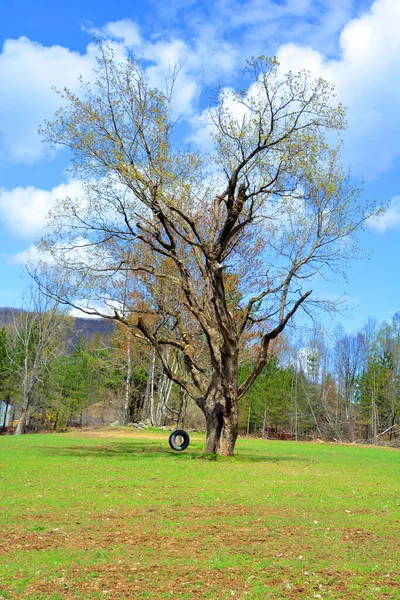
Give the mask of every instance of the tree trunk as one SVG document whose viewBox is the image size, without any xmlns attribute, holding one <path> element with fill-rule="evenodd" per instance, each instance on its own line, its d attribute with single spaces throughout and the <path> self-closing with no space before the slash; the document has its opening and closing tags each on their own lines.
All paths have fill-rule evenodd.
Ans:
<svg viewBox="0 0 400 600">
<path fill-rule="evenodd" d="M 206 425 L 206 436 L 205 453 L 218 454 L 222 456 L 232 456 L 238 434 L 238 402 L 237 397 L 232 397 L 230 393 L 227 398 L 222 389 L 216 389 L 212 395 L 212 397 L 207 404 L 212 407 L 211 410 L 205 409 Z"/>
<path fill-rule="evenodd" d="M 151 376 L 150 385 L 150 421 L 152 426 L 156 425 L 155 424 L 154 411 L 154 388 L 155 366 L 155 358 L 156 360 L 155 348 L 153 351 L 151 370 L 150 378 Z"/>
<path fill-rule="evenodd" d="M 8 393 L 6 397 L 4 412 L 3 421 L 3 423 L 1 428 L 1 432 L 5 431 L 7 424 L 8 419 L 7 419 L 9 411 L 10 399 L 10 397 Z"/>
<path fill-rule="evenodd" d="M 266 437 L 265 436 L 266 419 L 266 414 L 267 410 L 265 407 L 264 412 L 263 418 L 262 433 L 262 438 Z"/>
<path fill-rule="evenodd" d="M 219 442 L 218 453 L 223 456 L 233 456 L 234 449 L 238 434 L 238 402 L 236 401 L 232 406 L 229 414 L 224 414 L 223 419 L 223 424 L 222 428 Z"/>
<path fill-rule="evenodd" d="M 248 412 L 247 425 L 246 435 L 249 436 L 250 432 L 250 426 L 251 408 L 251 403 L 249 402 Z"/>
<path fill-rule="evenodd" d="M 34 386 L 37 382 L 37 358 L 36 356 L 30 373 L 29 360 L 29 344 L 25 343 L 25 352 L 23 372 L 23 402 L 21 412 L 16 430 L 14 435 L 20 435 L 25 433 L 27 425 L 27 417 L 31 402 L 31 397 L 33 392 Z"/>
<path fill-rule="evenodd" d="M 132 367 L 131 352 L 131 337 L 129 332 L 127 340 L 127 353 L 126 357 L 127 363 L 127 371 L 125 383 L 125 399 L 123 413 L 123 424 L 125 425 L 129 423 L 131 414 L 130 407 L 131 402 L 130 398 L 131 394 Z"/>
<path fill-rule="evenodd" d="M 19 418 L 17 427 L 14 435 L 21 435 L 25 433 L 28 410 L 29 404 L 29 398 L 24 404 L 24 406 L 21 411 L 21 414 Z"/>
<path fill-rule="evenodd" d="M 221 434 L 222 427 L 223 421 L 222 414 L 214 412 L 206 415 L 206 435 L 205 454 L 216 454 L 217 452 L 219 441 Z"/>
</svg>

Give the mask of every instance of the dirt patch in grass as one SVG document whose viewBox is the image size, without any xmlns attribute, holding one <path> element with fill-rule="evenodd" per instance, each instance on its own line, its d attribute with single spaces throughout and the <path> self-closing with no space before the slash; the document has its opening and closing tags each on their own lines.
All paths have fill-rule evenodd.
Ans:
<svg viewBox="0 0 400 600">
<path fill-rule="evenodd" d="M 272 508 L 229 505 L 214 507 L 212 513 L 208 506 L 149 507 L 135 511 L 108 511 L 91 515 L 89 521 L 82 521 L 81 515 L 56 515 L 58 528 L 45 527 L 46 515 L 35 515 L 35 522 L 44 523 L 35 531 L 29 531 L 29 515 L 25 519 L 25 526 L 4 527 L 0 541 L 0 557 L 15 551 L 45 550 L 50 548 L 81 549 L 107 549 L 117 546 L 128 548 L 151 548 L 153 552 L 173 557 L 179 548 L 179 555 L 189 557 L 200 550 L 207 553 L 224 549 L 246 554 L 253 554 L 262 548 L 264 557 L 294 557 L 304 554 L 321 545 L 321 553 L 326 550 L 326 543 L 359 546 L 361 550 L 368 546 L 374 547 L 377 541 L 377 535 L 371 531 L 358 528 L 310 527 L 303 525 L 282 525 L 277 527 L 272 518 L 294 519 L 297 513 L 295 509 Z M 396 547 L 396 538 L 386 534 L 384 539 L 386 548 Z"/>
<path fill-rule="evenodd" d="M 278 512 L 285 516 L 295 516 L 296 511 L 284 511 L 280 508 L 272 509 L 260 508 L 256 510 L 247 506 L 229 505 L 213 508 L 212 513 L 208 506 L 153 507 L 148 507 L 142 510 L 114 512 L 106 511 L 102 513 L 92 514 L 89 522 L 83 523 L 80 515 L 53 515 L 59 526 L 52 529 L 45 526 L 48 518 L 44 515 L 35 515 L 35 522 L 44 523 L 38 531 L 26 532 L 32 517 L 25 515 L 25 526 L 13 527 L 4 527 L 0 541 L 0 555 L 4 555 L 13 550 L 29 550 L 55 547 L 76 548 L 106 548 L 110 545 L 122 544 L 134 547 L 148 545 L 167 551 L 168 547 L 185 538 L 185 546 L 181 550 L 184 554 L 189 547 L 202 545 L 201 540 L 207 539 L 207 548 L 223 546 L 227 547 L 240 545 L 244 551 L 249 543 L 266 542 L 271 532 L 270 528 L 262 523 L 267 517 Z M 300 532 L 300 527 L 285 527 L 281 534 L 286 538 L 297 537 Z M 160 529 L 165 532 L 159 534 Z"/>
<path fill-rule="evenodd" d="M 205 571 L 192 568 L 179 568 L 161 569 L 156 563 L 147 567 L 125 565 L 97 567 L 95 574 L 87 569 L 82 570 L 73 569 L 68 578 L 64 575 L 49 582 L 43 581 L 27 588 L 25 592 L 32 594 L 40 593 L 49 595 L 57 591 L 64 600 L 76 599 L 78 592 L 81 597 L 92 598 L 101 593 L 104 598 L 170 598 L 181 597 L 217 599 L 232 596 L 239 598 L 245 598 L 252 586 L 241 579 L 241 575 L 236 569 L 228 569 L 224 571 Z"/>
<path fill-rule="evenodd" d="M 64 571 L 50 581 L 38 581 L 25 588 L 26 599 L 39 593 L 41 598 L 56 592 L 65 600 L 102 597 L 115 599 L 120 598 L 191 598 L 219 600 L 225 598 L 235 598 L 243 600 L 249 598 L 293 599 L 300 598 L 340 598 L 353 600 L 367 597 L 376 599 L 395 598 L 398 585 L 394 576 L 374 578 L 363 582 L 357 589 L 354 582 L 354 574 L 347 571 L 328 571 L 317 573 L 304 572 L 301 583 L 289 567 L 278 567 L 271 571 L 261 571 L 254 575 L 237 568 L 227 567 L 220 569 L 204 569 L 199 564 L 190 567 L 179 565 L 161 566 L 156 561 L 148 566 L 134 565 L 121 561 L 117 564 L 98 565 L 94 568 L 73 568 L 68 572 Z M 373 595 L 367 595 L 368 591 L 372 591 Z"/>
<path fill-rule="evenodd" d="M 393 598 L 398 585 L 395 574 L 364 574 L 359 586 L 355 588 L 356 572 L 318 566 L 318 554 L 334 555 L 333 546 L 361 548 L 374 542 L 372 533 L 359 529 L 329 529 L 331 548 L 321 539 L 319 551 L 314 536 L 317 531 L 302 526 L 286 526 L 274 531 L 259 522 L 271 514 L 271 510 L 232 505 L 215 508 L 211 515 L 208 506 L 179 507 L 179 516 L 172 507 L 153 510 L 149 508 L 129 514 L 122 512 L 93 514 L 89 524 L 81 526 L 78 518 L 59 517 L 60 527 L 49 531 L 22 532 L 14 530 L 4 531 L 0 544 L 0 554 L 8 557 L 13 553 L 23 552 L 27 562 L 33 554 L 62 549 L 74 556 L 88 557 L 80 565 L 73 563 L 37 576 L 27 584 L 23 597 L 44 599 L 58 597 L 66 600 L 104 598 L 199 598 L 221 600 L 225 598 L 245 599 L 250 598 L 307 598 L 322 597 L 350 599 L 365 598 Z M 98 552 L 106 553 L 105 558 L 94 558 Z M 370 587 L 375 595 L 366 595 Z M 395 538 L 389 544 L 396 543 Z"/>
</svg>

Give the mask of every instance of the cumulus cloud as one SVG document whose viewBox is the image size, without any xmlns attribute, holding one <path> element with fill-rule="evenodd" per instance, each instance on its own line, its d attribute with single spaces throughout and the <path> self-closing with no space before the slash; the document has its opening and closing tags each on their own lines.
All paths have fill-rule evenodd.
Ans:
<svg viewBox="0 0 400 600">
<path fill-rule="evenodd" d="M 296 44 L 284 44 L 277 51 L 282 71 L 307 69 L 317 76 L 322 76 L 335 84 L 338 97 L 348 108 L 348 117 L 349 129 L 344 135 L 345 140 L 344 155 L 346 163 L 351 166 L 355 175 L 363 175 L 370 180 L 390 169 L 400 152 L 398 141 L 400 133 L 400 122 L 397 117 L 400 103 L 400 38 L 398 28 L 400 17 L 400 3 L 396 0 L 375 0 L 369 11 L 347 23 L 343 29 L 339 41 L 340 55 L 338 59 L 330 59 L 314 49 Z"/>
<path fill-rule="evenodd" d="M 368 223 L 371 229 L 380 234 L 384 234 L 391 229 L 400 230 L 400 196 L 396 196 L 392 198 L 386 211 L 377 217 L 369 219 Z"/>
<path fill-rule="evenodd" d="M 36 266 L 43 261 L 44 257 L 43 253 L 33 244 L 26 249 L 13 255 L 7 257 L 9 263 L 15 265 L 32 265 Z M 46 256 L 47 262 L 52 262 L 49 256 Z"/>
<path fill-rule="evenodd" d="M 95 47 L 91 43 L 83 55 L 58 45 L 47 47 L 24 37 L 15 40 L 9 39 L 5 41 L 0 57 L 0 80 L 4 83 L 0 97 L 0 150 L 3 157 L 17 162 L 30 163 L 47 156 L 50 147 L 43 145 L 37 131 L 40 124 L 47 118 L 51 118 L 60 105 L 60 99 L 52 87 L 61 89 L 66 86 L 77 92 L 79 86 L 78 81 L 79 74 L 88 79 L 95 64 Z"/>
<path fill-rule="evenodd" d="M 37 244 L 32 244 L 26 249 L 13 255 L 8 255 L 8 260 L 10 264 L 27 265 L 34 269 L 40 266 L 56 267 L 62 265 L 66 268 L 73 266 L 82 269 L 100 269 L 107 266 L 112 262 L 112 258 L 104 248 L 92 244 L 88 239 L 80 237 L 75 240 L 74 243 L 67 247 L 61 241 L 55 244 L 53 248 L 53 254 L 49 251 L 38 248 Z"/>
<path fill-rule="evenodd" d="M 58 253 L 62 264 L 79 266 L 80 268 L 95 269 L 110 265 L 112 258 L 104 249 L 92 245 L 88 239 L 80 238 L 75 241 L 74 247 L 66 250 L 61 242 L 55 246 L 54 251 Z M 81 317 L 83 312 L 94 317 L 101 315 L 112 316 L 116 310 L 123 313 L 125 303 L 110 297 L 107 293 L 103 294 L 92 289 L 93 297 L 87 297 L 88 289 L 84 284 L 76 293 L 77 297 L 73 302 L 74 306 L 69 312 L 70 316 Z M 7 262 L 12 265 L 27 266 L 29 270 L 44 272 L 44 270 L 57 271 L 60 265 L 51 253 L 38 248 L 34 243 L 24 251 L 11 255 L 6 255 Z M 80 293 L 84 296 L 79 298 Z"/>
<path fill-rule="evenodd" d="M 336 84 L 339 99 L 348 107 L 349 131 L 344 134 L 346 142 L 344 153 L 346 163 L 351 166 L 355 174 L 373 178 L 390 169 L 399 154 L 400 121 L 395 119 L 400 101 L 400 38 L 397 25 L 400 19 L 400 3 L 396 0 L 377 0 L 361 16 L 342 24 L 355 12 L 351 0 L 329 0 L 323 23 L 319 4 L 313 0 L 293 0 L 283 3 L 250 0 L 246 3 L 236 0 L 232 3 L 216 2 L 215 13 L 220 29 L 204 19 L 205 14 L 195 16 L 195 7 L 187 29 L 194 34 L 189 38 L 171 33 L 145 38 L 137 24 L 128 18 L 105 24 L 100 32 L 113 46 L 119 59 L 129 51 L 144 59 L 151 84 L 165 86 L 165 78 L 176 65 L 182 66 L 175 89 L 174 110 L 193 124 L 200 113 L 202 94 L 208 86 L 213 87 L 224 79 L 230 86 L 239 75 L 246 55 L 270 50 L 267 39 L 273 22 L 281 23 L 281 19 L 294 18 L 312 30 L 327 30 L 332 39 L 339 39 L 332 32 L 342 28 L 335 59 L 319 50 L 323 47 L 315 37 L 305 36 L 308 44 L 286 43 L 272 50 L 278 54 L 283 70 L 309 69 L 316 75 L 322 75 Z M 78 75 L 90 80 L 95 63 L 96 47 L 91 43 L 82 54 L 60 46 L 47 47 L 22 37 L 16 40 L 6 40 L 0 56 L 0 78 L 7 83 L 0 98 L 0 110 L 3 117 L 0 123 L 0 155 L 9 160 L 31 162 L 44 158 L 50 152 L 37 135 L 37 127 L 46 118 L 50 118 L 60 104 L 60 98 L 51 90 L 52 85 L 61 88 L 65 85 L 78 92 Z M 194 139 L 204 141 L 204 131 L 194 132 Z M 290 38 L 280 25 L 280 41 Z M 292 39 L 302 39 L 289 28 Z M 305 15 L 310 13 L 313 17 L 307 24 Z M 261 26 L 265 34 L 254 35 Z"/>
<path fill-rule="evenodd" d="M 278 44 L 288 41 L 310 44 L 322 51 L 332 54 L 336 51 L 337 36 L 344 24 L 362 8 L 371 4 L 371 0 L 333 0 L 287 0 L 283 1 L 267 0 L 218 0 L 211 2 L 195 3 L 191 0 L 172 0 L 167 3 L 161 0 L 151 0 L 158 7 L 158 16 L 165 24 L 165 28 L 170 30 L 175 26 L 181 27 L 184 19 L 185 27 L 189 29 L 192 39 L 206 35 L 211 39 L 231 39 L 239 50 L 241 63 L 245 57 L 263 54 L 274 54 Z"/>
<path fill-rule="evenodd" d="M 40 234 L 43 230 L 46 224 L 46 219 L 50 211 L 58 198 L 73 197 L 78 197 L 82 195 L 82 187 L 79 181 L 75 180 L 71 180 L 67 183 L 61 184 L 48 191 L 36 188 L 32 186 L 22 187 L 17 187 L 11 190 L 8 190 L 0 188 L 0 217 L 6 228 L 16 237 L 30 237 Z"/>
<path fill-rule="evenodd" d="M 336 86 L 337 100 L 341 102 L 347 107 L 348 130 L 341 134 L 345 142 L 342 151 L 344 163 L 351 168 L 354 174 L 372 180 L 384 173 L 389 171 L 400 155 L 398 140 L 400 136 L 400 121 L 397 117 L 400 105 L 400 36 L 398 32 L 398 23 L 400 19 L 400 3 L 396 0 L 376 0 L 368 10 L 359 17 L 349 21 L 342 30 L 339 40 L 339 54 L 337 58 L 329 58 L 313 47 L 292 43 L 283 44 L 276 51 L 280 64 L 281 72 L 308 70 L 316 77 L 322 76 Z M 200 144 L 209 144 L 209 129 L 205 124 L 205 113 L 191 117 L 191 123 L 193 127 L 192 140 Z M 338 143 L 339 138 L 335 137 L 333 143 Z M 252 2 L 254 10 L 258 3 Z"/>
<path fill-rule="evenodd" d="M 51 157 L 50 147 L 42 142 L 37 130 L 39 125 L 51 118 L 62 102 L 53 88 L 62 90 L 65 86 L 79 95 L 79 75 L 88 82 L 92 77 L 96 62 L 97 46 L 91 42 L 82 54 L 58 45 L 48 47 L 24 37 L 6 40 L 0 53 L 0 79 L 5 82 L 0 99 L 0 158 L 21 163 L 30 163 Z M 129 19 L 108 23 L 100 30 L 88 29 L 89 34 L 100 34 L 113 49 L 117 60 L 123 59 L 129 50 L 147 62 L 147 73 L 151 84 L 164 87 L 166 79 L 176 65 L 181 66 L 173 101 L 175 112 L 187 116 L 193 114 L 203 83 L 215 79 L 219 73 L 230 72 L 236 63 L 235 52 L 230 44 L 207 38 L 205 33 L 189 44 L 176 37 L 158 37 L 155 41 L 143 40 L 137 24 Z M 215 61 L 215 53 L 220 58 Z"/>
<path fill-rule="evenodd" d="M 108 316 L 114 316 L 115 311 L 123 313 L 123 307 L 122 303 L 112 300 L 109 298 L 105 298 L 97 300 L 86 298 L 76 301 L 76 307 L 70 309 L 68 315 L 74 317 L 100 318 L 101 315 Z"/>
<path fill-rule="evenodd" d="M 158 36 L 153 40 L 142 38 L 138 25 L 129 19 L 106 24 L 100 31 L 108 39 L 121 41 L 125 46 L 147 62 L 146 72 L 151 85 L 164 89 L 168 78 L 176 68 L 179 72 L 173 94 L 173 108 L 175 112 L 188 117 L 194 113 L 203 86 L 215 82 L 222 74 L 231 74 L 238 64 L 239 52 L 231 43 L 217 38 L 213 28 L 205 26 L 188 42 L 180 38 L 168 35 Z M 219 60 L 214 60 L 217 55 Z"/>
<path fill-rule="evenodd" d="M 179 75 L 174 89 L 173 106 L 174 111 L 178 114 L 182 114 L 186 116 L 192 114 L 195 109 L 195 102 L 199 95 L 200 91 L 200 86 L 194 75 L 191 60 L 191 50 L 182 40 L 176 39 L 170 40 L 162 40 L 152 44 L 144 44 L 143 51 L 144 58 L 151 62 L 146 71 L 150 84 L 161 89 L 165 88 L 166 77 L 169 78 L 175 69 L 179 68 Z"/>
<path fill-rule="evenodd" d="M 125 19 L 108 23 L 101 29 L 106 38 L 122 41 L 124 46 L 131 48 L 140 47 L 143 43 L 138 25 L 130 19 Z"/>
</svg>

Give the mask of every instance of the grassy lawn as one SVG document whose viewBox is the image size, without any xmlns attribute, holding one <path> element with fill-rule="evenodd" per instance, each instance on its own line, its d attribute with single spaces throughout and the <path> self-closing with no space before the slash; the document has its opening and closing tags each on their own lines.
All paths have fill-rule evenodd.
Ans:
<svg viewBox="0 0 400 600">
<path fill-rule="evenodd" d="M 175 453 L 168 448 L 168 433 L 138 433 L 116 432 L 108 435 L 84 434 L 32 435 L 0 438 L 1 476 L 0 599 L 20 598 L 33 600 L 147 598 L 249 599 L 308 598 L 382 599 L 400 597 L 400 451 L 390 449 L 258 440 L 239 440 L 234 459 L 209 460 L 201 455 L 203 439 L 195 435 L 187 452 Z"/>
</svg>

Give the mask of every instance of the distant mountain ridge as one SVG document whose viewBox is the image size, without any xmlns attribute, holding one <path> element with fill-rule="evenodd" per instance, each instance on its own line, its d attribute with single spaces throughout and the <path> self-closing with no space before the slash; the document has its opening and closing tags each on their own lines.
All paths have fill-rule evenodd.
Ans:
<svg viewBox="0 0 400 600">
<path fill-rule="evenodd" d="M 115 322 L 106 319 L 100 318 L 69 317 L 72 319 L 73 325 L 71 332 L 70 342 L 74 345 L 83 337 L 88 341 L 98 334 L 99 336 L 105 340 L 113 334 L 116 328 Z M 0 307 L 0 328 L 12 324 L 14 318 L 23 311 L 23 309 L 8 307 Z"/>
</svg>

